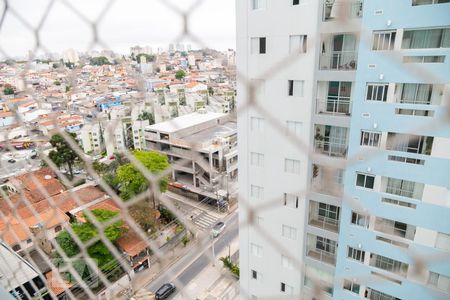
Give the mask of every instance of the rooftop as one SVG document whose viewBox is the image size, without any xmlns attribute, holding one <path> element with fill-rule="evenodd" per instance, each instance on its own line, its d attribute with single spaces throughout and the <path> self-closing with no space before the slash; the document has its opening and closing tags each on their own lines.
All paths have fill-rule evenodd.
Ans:
<svg viewBox="0 0 450 300">
<path fill-rule="evenodd" d="M 194 112 L 196 113 L 189 114 L 175 118 L 171 120 L 164 122 L 152 125 L 147 127 L 146 130 L 162 132 L 163 133 L 172 133 L 210 121 L 226 116 L 226 114 L 222 113 L 216 113 L 212 112 L 202 113 Z"/>
<path fill-rule="evenodd" d="M 237 132 L 237 126 L 236 122 L 227 122 L 227 123 L 208 128 L 193 134 L 183 137 L 185 141 L 198 144 L 207 142 L 219 137 L 227 137 Z"/>
<path fill-rule="evenodd" d="M 3 259 L 0 265 L 0 282 L 1 286 L 8 290 L 11 290 L 39 275 L 38 274 L 34 267 L 18 255 L 3 243 L 0 243 L 0 255 Z M 20 272 L 13 272 L 10 270 L 20 270 Z"/>
</svg>

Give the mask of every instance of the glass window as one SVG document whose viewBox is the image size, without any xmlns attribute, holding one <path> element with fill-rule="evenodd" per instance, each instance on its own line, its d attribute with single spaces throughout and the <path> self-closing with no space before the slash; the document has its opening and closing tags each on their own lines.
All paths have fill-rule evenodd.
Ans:
<svg viewBox="0 0 450 300">
<path fill-rule="evenodd" d="M 367 91 L 366 100 L 369 101 L 377 101 L 386 102 L 387 98 L 388 89 L 389 85 L 386 83 L 380 84 L 371 83 L 367 84 Z"/>
<path fill-rule="evenodd" d="M 358 173 L 357 176 L 356 186 L 365 188 L 369 189 L 373 189 L 374 187 L 375 176 L 364 174 L 362 174 Z"/>
<path fill-rule="evenodd" d="M 262 9 L 266 8 L 266 0 L 250 0 L 252 4 L 252 8 L 253 10 Z"/>
<path fill-rule="evenodd" d="M 302 123 L 301 122 L 291 121 L 286 121 L 286 125 L 287 133 L 288 135 L 292 135 L 298 137 L 300 136 L 302 127 Z"/>
<path fill-rule="evenodd" d="M 356 213 L 357 212 L 352 212 L 352 216 L 351 223 L 359 226 L 368 228 L 369 224 L 369 216 L 364 215 Z"/>
<path fill-rule="evenodd" d="M 393 50 L 394 48 L 396 33 L 396 31 L 382 31 L 380 32 L 374 32 L 373 37 L 373 45 L 372 50 L 378 51 L 383 50 Z"/>
<path fill-rule="evenodd" d="M 296 80 L 288 80 L 288 96 L 301 97 L 303 96 L 303 93 L 304 81 Z"/>
<path fill-rule="evenodd" d="M 252 152 L 250 154 L 250 164 L 253 166 L 263 167 L 264 165 L 264 154 L 260 153 Z"/>
<path fill-rule="evenodd" d="M 295 174 L 300 174 L 300 161 L 291 159 L 285 159 L 285 172 Z"/>
<path fill-rule="evenodd" d="M 282 225 L 282 236 L 293 240 L 296 240 L 297 234 L 297 230 L 293 227 L 286 225 Z"/>
<path fill-rule="evenodd" d="M 284 193 L 284 206 L 290 207 L 293 208 L 298 208 L 299 201 L 299 197 L 296 195 Z"/>
<path fill-rule="evenodd" d="M 250 246 L 250 250 L 253 256 L 260 257 L 264 256 L 263 255 L 263 250 L 262 246 L 261 246 L 251 243 Z"/>
<path fill-rule="evenodd" d="M 377 132 L 362 131 L 361 134 L 361 139 L 360 144 L 361 146 L 378 147 L 380 142 L 381 133 Z"/>
<path fill-rule="evenodd" d="M 352 281 L 348 280 L 344 280 L 344 283 L 343 287 L 344 289 L 354 293 L 357 294 L 359 294 L 360 289 L 360 285 Z"/>
<path fill-rule="evenodd" d="M 450 28 L 434 28 L 432 29 L 408 30 L 404 31 L 402 46 L 403 49 L 412 49 L 435 48 L 450 48 Z"/>
<path fill-rule="evenodd" d="M 290 53 L 306 53 L 307 51 L 307 35 L 290 35 L 289 40 L 289 49 Z"/>
<path fill-rule="evenodd" d="M 348 247 L 348 251 L 347 258 L 348 258 L 359 261 L 360 262 L 364 263 L 365 255 L 365 251 L 361 250 L 358 250 L 351 247 Z"/>
<path fill-rule="evenodd" d="M 250 130 L 254 132 L 262 132 L 263 130 L 264 118 L 256 117 L 251 117 L 250 120 Z"/>
<path fill-rule="evenodd" d="M 263 199 L 263 191 L 264 191 L 263 187 L 258 186 L 254 185 L 251 185 L 250 190 L 250 195 L 252 198 L 259 199 L 259 200 Z"/>
</svg>

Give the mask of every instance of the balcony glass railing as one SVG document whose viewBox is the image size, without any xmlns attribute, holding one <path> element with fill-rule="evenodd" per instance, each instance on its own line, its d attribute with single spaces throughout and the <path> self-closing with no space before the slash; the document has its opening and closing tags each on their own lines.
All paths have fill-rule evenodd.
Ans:
<svg viewBox="0 0 450 300">
<path fill-rule="evenodd" d="M 349 70 L 349 71 L 357 69 L 357 57 L 358 53 L 355 51 L 334 51 L 330 52 L 325 52 L 321 54 L 320 59 L 320 69 L 323 70 Z"/>
<path fill-rule="evenodd" d="M 325 139 L 323 140 L 315 140 L 315 152 L 325 155 L 333 157 L 346 157 L 347 153 L 347 149 L 348 147 L 347 143 L 343 143 L 333 142 L 329 140 Z"/>
<path fill-rule="evenodd" d="M 314 259 L 331 265 L 335 265 L 336 263 L 336 254 L 319 249 L 315 248 L 316 247 L 309 246 L 307 250 L 307 256 Z"/>
<path fill-rule="evenodd" d="M 322 216 L 318 216 L 314 217 L 310 217 L 309 221 L 309 225 L 319 228 L 337 233 L 339 232 L 339 220 L 326 217 Z"/>
<path fill-rule="evenodd" d="M 323 8 L 323 21 L 331 21 L 337 19 L 344 20 L 356 18 L 361 18 L 363 14 L 363 1 L 351 1 L 345 2 L 337 0 L 325 0 Z"/>
<path fill-rule="evenodd" d="M 389 186 L 389 184 L 386 188 L 386 193 L 410 198 L 414 198 L 414 187 L 411 189 L 404 189 L 399 187 L 393 186 Z"/>
<path fill-rule="evenodd" d="M 319 114 L 339 115 L 344 116 L 350 116 L 351 112 L 351 104 L 350 97 L 344 97 L 328 96 L 328 99 L 316 99 L 316 113 Z"/>
</svg>

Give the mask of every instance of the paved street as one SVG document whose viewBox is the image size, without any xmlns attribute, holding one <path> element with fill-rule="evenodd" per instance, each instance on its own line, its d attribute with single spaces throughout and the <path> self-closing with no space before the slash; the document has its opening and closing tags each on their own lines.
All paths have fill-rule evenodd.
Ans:
<svg viewBox="0 0 450 300">
<path fill-rule="evenodd" d="M 220 219 L 226 215 L 226 213 L 218 213 L 215 207 L 190 199 L 172 192 L 166 192 L 165 195 L 174 201 L 174 203 L 183 214 L 190 217 L 195 225 L 201 230 L 204 231 L 210 230 L 214 224 L 216 224 Z"/>
<path fill-rule="evenodd" d="M 9 152 L 5 152 L 0 154 L 0 179 L 5 179 L 15 175 L 19 172 L 24 173 L 27 171 L 34 170 L 40 166 L 40 159 L 29 159 L 32 150 L 21 150 L 19 151 Z M 8 162 L 9 159 L 13 159 L 17 162 L 12 163 Z"/>
<path fill-rule="evenodd" d="M 212 251 L 210 243 L 206 244 L 203 249 L 200 255 L 197 249 L 193 249 L 190 253 L 181 259 L 171 267 L 163 274 L 149 285 L 146 288 L 152 292 L 154 292 L 163 284 L 167 282 L 175 282 L 175 278 L 178 282 L 175 284 L 182 285 L 182 287 L 178 286 L 178 290 L 169 300 L 179 293 L 179 289 L 185 286 L 204 269 L 211 264 L 209 256 Z M 224 250 L 238 235 L 238 215 L 235 211 L 225 222 L 227 226 L 226 230 L 214 240 L 214 248 L 216 254 Z M 166 274 L 175 274 L 175 277 L 170 277 Z"/>
</svg>

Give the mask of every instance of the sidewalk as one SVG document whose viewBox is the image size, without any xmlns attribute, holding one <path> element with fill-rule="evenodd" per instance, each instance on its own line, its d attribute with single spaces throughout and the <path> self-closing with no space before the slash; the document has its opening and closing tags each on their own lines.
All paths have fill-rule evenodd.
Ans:
<svg viewBox="0 0 450 300">
<path fill-rule="evenodd" d="M 149 268 L 138 273 L 133 277 L 132 282 L 132 287 L 133 291 L 138 291 L 146 286 L 157 277 L 161 273 L 174 264 L 182 257 L 186 255 L 197 243 L 197 240 L 193 240 L 191 237 L 191 241 L 185 246 L 181 243 L 174 248 L 170 251 L 165 253 L 166 264 L 164 266 L 158 261 L 152 263 Z"/>
<path fill-rule="evenodd" d="M 239 282 L 237 278 L 234 278 L 229 270 L 223 267 L 223 263 L 219 259 L 228 255 L 232 255 L 239 250 L 239 239 L 237 238 L 230 243 L 230 248 L 226 247 L 224 250 L 217 254 L 214 266 L 211 263 L 206 267 L 196 277 L 191 280 L 191 282 L 182 289 L 182 293 L 177 294 L 172 300 L 200 299 L 198 300 L 230 299 L 237 299 Z"/>
</svg>

